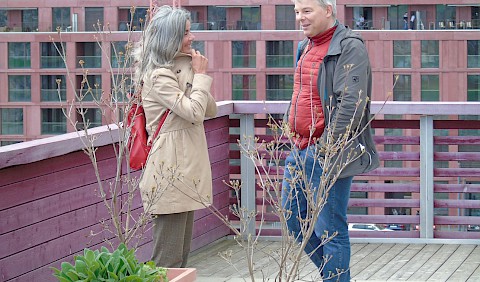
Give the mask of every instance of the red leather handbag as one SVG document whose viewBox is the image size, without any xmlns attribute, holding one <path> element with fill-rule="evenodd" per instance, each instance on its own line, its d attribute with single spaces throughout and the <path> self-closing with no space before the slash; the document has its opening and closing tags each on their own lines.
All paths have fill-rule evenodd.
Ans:
<svg viewBox="0 0 480 282">
<path fill-rule="evenodd" d="M 145 113 L 143 107 L 139 102 L 133 102 L 131 107 L 127 114 L 127 128 L 130 128 L 130 134 L 127 145 L 130 150 L 129 167 L 135 170 L 141 169 L 145 166 L 151 147 L 153 140 L 155 140 L 170 110 L 168 108 L 161 118 L 158 125 L 156 130 L 150 143 L 147 143 L 148 137 L 146 129 L 146 122 Z"/>
</svg>

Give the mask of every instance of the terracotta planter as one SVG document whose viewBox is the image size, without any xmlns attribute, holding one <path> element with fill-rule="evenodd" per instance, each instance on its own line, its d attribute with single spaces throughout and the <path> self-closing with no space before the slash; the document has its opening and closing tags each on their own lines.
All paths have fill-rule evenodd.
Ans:
<svg viewBox="0 0 480 282">
<path fill-rule="evenodd" d="M 168 268 L 167 271 L 167 276 L 169 280 L 169 282 L 194 282 L 196 279 L 196 269 L 194 268 Z"/>
</svg>

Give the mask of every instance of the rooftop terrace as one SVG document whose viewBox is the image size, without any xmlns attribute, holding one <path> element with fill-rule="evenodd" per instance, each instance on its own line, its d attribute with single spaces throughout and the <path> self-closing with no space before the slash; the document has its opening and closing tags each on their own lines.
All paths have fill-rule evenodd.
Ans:
<svg viewBox="0 0 480 282">
<path fill-rule="evenodd" d="M 349 206 L 352 212 L 348 215 L 348 221 L 384 225 L 394 224 L 403 226 L 402 230 L 393 232 L 351 231 L 352 243 L 352 273 L 354 279 L 383 281 L 388 279 L 395 280 L 476 281 L 480 274 L 480 232 L 469 231 L 469 227 L 479 225 L 480 195 L 480 121 L 471 119 L 479 115 L 480 103 L 434 102 L 388 102 L 383 107 L 381 102 L 372 102 L 372 113 L 381 112 L 372 123 L 375 133 L 375 139 L 383 166 L 370 173 L 356 177 Z M 70 260 L 85 247 L 94 248 L 104 244 L 103 239 L 112 239 L 112 235 L 106 234 L 90 237 L 89 233 L 101 230 L 100 220 L 108 217 L 105 207 L 95 192 L 97 184 L 91 162 L 82 150 L 84 146 L 76 132 L 49 138 L 0 147 L 0 276 L 3 281 L 53 281 L 50 266 L 59 267 L 61 261 Z M 258 135 L 260 140 L 270 138 L 266 129 L 266 114 L 284 114 L 289 102 L 263 102 L 220 101 L 218 117 L 204 122 L 213 174 L 214 206 L 232 221 L 237 220 L 228 210 L 233 200 L 229 188 L 222 182 L 239 178 L 245 184 L 242 189 L 242 206 L 252 210 L 269 211 L 256 197 L 255 174 L 247 173 L 252 169 L 235 147 L 237 138 L 249 143 L 247 136 Z M 215 254 L 224 249 L 239 251 L 231 239 L 232 232 L 206 209 L 195 213 L 195 224 L 190 265 L 198 269 L 199 281 L 225 281 L 243 276 L 220 262 Z M 115 126 L 103 126 L 89 130 L 96 136 L 98 162 L 103 181 L 111 180 L 115 172 L 116 159 L 111 145 L 117 143 Z M 260 229 L 253 225 L 244 232 L 261 235 L 263 249 L 274 248 L 279 238 L 278 220 L 272 213 L 264 212 L 265 227 Z M 149 260 L 151 244 L 148 231 L 137 252 L 139 260 Z M 311 267 L 306 262 L 304 278 L 311 282 Z M 258 268 L 267 270 L 263 265 L 268 262 L 259 257 Z M 392 213 L 393 208 L 403 209 L 405 213 Z M 242 254 L 238 254 L 237 266 L 242 265 Z M 387 198 L 393 193 L 401 193 L 402 197 Z M 142 209 L 138 199 L 136 209 Z"/>
</svg>

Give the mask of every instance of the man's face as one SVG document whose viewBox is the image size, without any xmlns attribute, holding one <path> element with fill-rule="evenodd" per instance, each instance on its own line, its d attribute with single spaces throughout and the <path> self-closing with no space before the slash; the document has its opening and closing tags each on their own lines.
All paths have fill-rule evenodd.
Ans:
<svg viewBox="0 0 480 282">
<path fill-rule="evenodd" d="M 296 14 L 296 19 L 300 24 L 300 26 L 304 33 L 308 37 L 312 37 L 324 32 L 333 26 L 335 20 L 332 16 L 332 7 L 330 6 L 324 7 L 320 6 L 317 0 L 295 0 L 295 5 L 294 10 Z"/>
</svg>

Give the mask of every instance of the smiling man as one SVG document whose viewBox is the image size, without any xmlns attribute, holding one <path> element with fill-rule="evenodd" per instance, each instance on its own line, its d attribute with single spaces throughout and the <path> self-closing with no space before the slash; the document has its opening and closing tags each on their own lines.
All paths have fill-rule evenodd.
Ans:
<svg viewBox="0 0 480 282">
<path fill-rule="evenodd" d="M 346 215 L 351 185 L 354 176 L 375 169 L 379 163 L 368 120 L 370 116 L 369 107 L 371 92 L 371 68 L 366 48 L 361 37 L 336 20 L 336 0 L 294 0 L 296 18 L 306 38 L 299 44 L 294 79 L 294 88 L 288 118 L 289 127 L 293 134 L 294 145 L 285 162 L 286 166 L 282 187 L 282 204 L 285 209 L 288 230 L 300 241 L 304 240 L 302 231 L 309 222 L 304 220 L 310 218 L 314 208 L 306 201 L 308 196 L 326 192 L 319 188 L 325 160 L 317 160 L 319 149 L 325 149 L 328 131 L 333 140 L 327 143 L 332 144 L 343 136 L 353 136 L 346 146 L 334 154 L 330 160 L 329 172 L 333 170 L 336 177 L 329 178 L 333 185 L 328 193 L 324 194 L 327 200 L 314 224 L 314 232 L 308 241 L 305 250 L 313 262 L 319 269 L 324 281 L 350 281 L 350 245 Z M 331 236 L 337 232 L 330 242 L 323 244 L 321 239 L 324 234 Z M 312 189 L 311 193 L 306 193 L 305 189 Z M 358 129 L 358 134 L 352 134 Z"/>
</svg>

